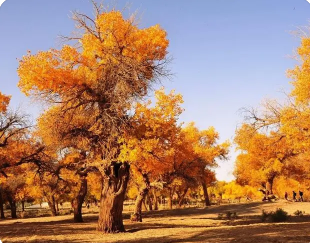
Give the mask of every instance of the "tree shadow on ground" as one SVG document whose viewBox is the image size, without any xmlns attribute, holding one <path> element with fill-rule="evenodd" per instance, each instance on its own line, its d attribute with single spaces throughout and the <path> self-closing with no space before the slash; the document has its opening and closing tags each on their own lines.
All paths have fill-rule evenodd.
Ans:
<svg viewBox="0 0 310 243">
<path fill-rule="evenodd" d="M 310 233 L 309 229 L 310 225 L 310 222 L 301 222 L 297 223 L 292 223 L 268 224 L 259 224 L 244 226 L 234 226 L 214 228 L 214 227 L 209 228 L 194 234 L 188 237 L 184 237 L 181 235 L 165 237 L 151 237 L 147 239 L 139 239 L 128 241 L 117 241 L 120 243 L 140 243 L 144 242 L 151 243 L 165 242 L 169 243 L 196 242 L 204 242 L 217 243 L 236 242 L 245 243 L 252 242 L 259 243 L 272 242 L 276 243 L 285 242 L 310 242 Z M 181 225 L 178 226 L 182 227 Z"/>
<path fill-rule="evenodd" d="M 265 204 L 273 204 L 273 202 L 250 202 L 252 203 L 232 204 L 227 204 L 223 205 L 213 206 L 202 208 L 188 208 L 171 210 L 167 210 L 151 211 L 143 212 L 143 217 L 146 218 L 159 218 L 177 216 L 188 216 L 192 215 L 192 216 L 204 214 L 216 214 L 220 212 L 231 211 L 239 213 L 243 213 L 246 212 L 246 214 L 251 214 L 256 213 L 258 208 Z M 125 215 L 125 219 L 126 218 L 131 216 Z"/>
<path fill-rule="evenodd" d="M 95 231 L 93 223 L 99 218 L 96 216 L 86 216 L 83 223 L 74 223 L 72 219 L 62 219 L 55 221 L 39 222 L 33 221 L 35 222 L 24 222 L 20 219 L 22 221 L 11 220 L 7 220 L 8 224 L 0 224 L 0 239 L 5 242 L 9 242 L 9 238 L 14 237 L 30 237 L 34 235 L 39 236 L 37 237 L 44 236 L 67 235 L 73 234 L 71 233 L 77 234 L 81 233 L 84 234 L 87 232 Z M 8 237 L 7 241 L 2 240 Z"/>
<path fill-rule="evenodd" d="M 34 235 L 38 240 L 32 240 L 26 242 L 48 242 L 52 243 L 57 242 L 111 242 L 130 243 L 189 242 L 242 242 L 240 243 L 251 242 L 259 243 L 266 242 L 310 242 L 310 216 L 298 217 L 290 217 L 289 222 L 276 224 L 272 223 L 261 223 L 259 215 L 257 215 L 258 208 L 265 203 L 255 202 L 256 203 L 214 206 L 209 208 L 193 208 L 174 210 L 164 210 L 160 211 L 146 212 L 146 222 L 142 223 L 130 223 L 127 219 L 124 224 L 128 232 L 118 235 L 104 235 L 96 231 L 96 223 L 98 219 L 98 215 L 84 215 L 84 223 L 78 224 L 73 223 L 73 218 L 48 218 L 41 220 L 42 222 L 27 220 L 12 220 L 2 221 L 0 225 L 0 238 L 4 243 L 21 242 L 25 239 L 31 239 Z M 218 212 L 224 212 L 227 211 L 249 213 L 256 212 L 256 216 L 246 214 L 235 220 L 215 220 Z M 163 238 L 162 231 L 171 231 L 173 234 Z M 157 237 L 150 235 L 150 232 L 156 232 Z M 202 226 L 194 222 L 203 222 Z M 130 215 L 125 213 L 125 217 Z M 159 218 L 163 218 L 162 222 Z"/>
</svg>

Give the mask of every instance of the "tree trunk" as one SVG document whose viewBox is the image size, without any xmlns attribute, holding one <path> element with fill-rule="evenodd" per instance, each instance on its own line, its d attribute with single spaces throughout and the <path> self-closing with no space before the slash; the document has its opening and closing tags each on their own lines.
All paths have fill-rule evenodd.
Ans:
<svg viewBox="0 0 310 243">
<path fill-rule="evenodd" d="M 15 201 L 11 196 L 12 195 L 8 195 L 8 200 L 10 205 L 11 211 L 11 217 L 13 218 L 17 218 L 16 202 Z"/>
<path fill-rule="evenodd" d="M 1 213 L 0 217 L 1 219 L 5 219 L 4 211 L 3 202 L 2 191 L 0 187 L 0 215 Z"/>
<path fill-rule="evenodd" d="M 183 204 L 184 199 L 189 188 L 188 188 L 184 189 L 184 190 L 182 194 L 179 194 L 179 197 L 178 200 L 179 198 L 178 205 L 180 208 Z"/>
<path fill-rule="evenodd" d="M 102 231 L 106 233 L 111 233 L 124 232 L 125 230 L 123 223 L 123 218 L 122 214 L 123 208 L 123 204 L 125 197 L 126 190 L 129 178 L 129 166 L 128 162 L 120 163 L 113 162 L 110 166 L 105 169 L 104 174 L 103 188 L 102 189 L 100 203 L 100 209 L 97 230 Z"/>
<path fill-rule="evenodd" d="M 158 210 L 158 198 L 156 194 L 156 190 L 154 188 L 153 192 L 154 202 L 153 200 L 154 204 L 154 210 Z"/>
<path fill-rule="evenodd" d="M 87 193 L 87 181 L 86 176 L 81 176 L 80 178 L 81 182 L 79 191 L 77 197 L 72 200 L 72 206 L 74 210 L 74 222 L 83 222 L 82 213 L 82 207 L 85 197 Z"/>
<path fill-rule="evenodd" d="M 149 211 L 147 207 L 145 198 L 144 197 L 143 204 L 144 211 Z"/>
<path fill-rule="evenodd" d="M 26 211 L 25 210 L 25 201 L 21 201 L 22 207 L 22 212 Z"/>
<path fill-rule="evenodd" d="M 274 177 L 271 178 L 270 177 L 267 181 L 266 186 L 266 196 L 268 196 L 267 193 L 268 195 L 267 190 L 269 193 L 269 195 L 273 195 L 273 185 Z"/>
<path fill-rule="evenodd" d="M 143 174 L 143 179 L 144 185 L 140 188 L 139 193 L 136 199 L 135 205 L 134 212 L 131 218 L 131 221 L 140 222 L 142 222 L 142 205 L 148 192 L 149 192 L 150 184 L 148 177 L 146 174 Z"/>
<path fill-rule="evenodd" d="M 59 204 L 57 200 L 55 204 L 56 208 L 56 212 L 59 213 Z"/>
<path fill-rule="evenodd" d="M 172 209 L 172 203 L 173 205 L 172 201 L 173 193 L 172 195 L 172 190 L 173 189 L 169 188 L 169 196 L 168 201 L 169 209 Z"/>
<path fill-rule="evenodd" d="M 51 210 L 52 216 L 57 216 L 57 212 L 56 207 L 55 198 L 53 194 L 52 196 L 51 196 L 47 199 L 48 203 L 49 206 Z"/>
<path fill-rule="evenodd" d="M 148 211 L 152 211 L 153 210 L 152 199 L 151 198 L 147 193 L 146 198 L 147 199 L 145 199 L 148 206 Z"/>
<path fill-rule="evenodd" d="M 211 205 L 207 189 L 207 185 L 204 183 L 202 183 L 203 192 L 204 192 L 205 205 L 207 206 L 211 206 Z"/>
</svg>

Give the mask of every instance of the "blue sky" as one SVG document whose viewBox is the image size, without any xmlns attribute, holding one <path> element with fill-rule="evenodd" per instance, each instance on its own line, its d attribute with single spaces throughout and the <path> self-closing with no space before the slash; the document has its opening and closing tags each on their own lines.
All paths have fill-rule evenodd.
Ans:
<svg viewBox="0 0 310 243">
<path fill-rule="evenodd" d="M 301 41 L 290 33 L 300 27 L 309 25 L 310 13 L 310 4 L 305 0 L 200 0 L 191 1 L 179 0 L 132 0 L 130 6 L 131 12 L 138 10 L 141 17 L 141 27 L 147 27 L 158 23 L 167 31 L 170 42 L 169 52 L 173 59 L 170 69 L 174 75 L 172 80 L 164 80 L 163 84 L 168 90 L 173 89 L 183 94 L 185 111 L 180 120 L 185 122 L 194 121 L 202 129 L 213 125 L 221 135 L 221 141 L 233 138 L 235 130 L 243 120 L 238 110 L 243 107 L 257 106 L 265 98 L 283 98 L 282 90 L 289 91 L 290 86 L 285 74 L 286 70 L 293 67 L 296 63 L 290 57 Z M 36 117 L 41 109 L 26 98 L 17 88 L 18 78 L 16 71 L 18 64 L 18 60 L 30 50 L 34 53 L 51 48 L 59 48 L 61 44 L 57 36 L 62 35 L 70 35 L 74 28 L 74 24 L 70 17 L 70 11 L 76 10 L 91 15 L 92 7 L 89 0 L 6 0 L 0 8 L 0 90 L 4 93 L 13 95 L 12 102 L 13 107 L 21 106 L 24 111 Z M 233 180 L 232 171 L 236 154 L 232 148 L 229 161 L 221 162 L 217 171 L 219 180 Z M 129 1 L 111 1 L 105 0 L 106 4 L 114 5 L 121 10 Z"/>
</svg>

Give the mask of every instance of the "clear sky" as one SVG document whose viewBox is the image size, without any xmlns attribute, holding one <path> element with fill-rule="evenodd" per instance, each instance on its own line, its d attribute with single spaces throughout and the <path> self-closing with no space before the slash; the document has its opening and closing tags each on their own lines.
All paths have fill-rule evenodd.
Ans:
<svg viewBox="0 0 310 243">
<path fill-rule="evenodd" d="M 163 82 L 167 90 L 174 89 L 184 95 L 184 105 L 185 111 L 180 120 L 185 122 L 194 121 L 202 129 L 213 125 L 221 135 L 221 141 L 233 138 L 235 130 L 243 120 L 238 110 L 243 107 L 257 106 L 265 98 L 283 98 L 282 90 L 289 91 L 290 86 L 285 74 L 286 70 L 294 66 L 294 61 L 289 57 L 299 44 L 299 39 L 293 36 L 290 32 L 300 27 L 309 25 L 310 13 L 310 4 L 305 0 L 156 0 L 106 1 L 104 3 L 115 5 L 121 10 L 129 1 L 131 12 L 138 10 L 141 16 L 141 27 L 147 27 L 158 23 L 167 31 L 170 42 L 169 53 L 174 59 L 170 67 L 174 75 L 172 80 Z M 0 90 L 4 93 L 13 95 L 12 102 L 13 107 L 21 106 L 24 111 L 36 117 L 39 109 L 22 94 L 17 87 L 18 79 L 16 71 L 18 64 L 18 60 L 30 50 L 34 53 L 51 48 L 59 48 L 61 45 L 57 35 L 70 35 L 74 27 L 70 11 L 76 10 L 91 15 L 92 11 L 92 6 L 88 0 L 6 0 L 0 8 Z M 236 154 L 232 148 L 229 161 L 221 162 L 217 172 L 217 178 L 221 180 L 233 180 L 232 171 Z"/>
</svg>

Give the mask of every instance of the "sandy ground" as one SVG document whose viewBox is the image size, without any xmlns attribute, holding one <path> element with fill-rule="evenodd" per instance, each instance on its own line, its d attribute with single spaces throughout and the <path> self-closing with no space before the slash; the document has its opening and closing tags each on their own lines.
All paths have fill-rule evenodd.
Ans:
<svg viewBox="0 0 310 243">
<path fill-rule="evenodd" d="M 289 202 L 281 201 L 274 203 L 253 202 L 249 203 L 215 206 L 204 208 L 191 208 L 185 209 L 165 210 L 153 212 L 146 212 L 143 223 L 131 223 L 129 220 L 129 213 L 124 215 L 125 219 L 124 221 L 127 232 L 125 233 L 105 235 L 95 230 L 98 216 L 95 214 L 88 214 L 84 215 L 85 222 L 80 224 L 74 224 L 71 216 L 46 217 L 40 218 L 9 220 L 0 221 L 0 239 L 3 243 L 16 242 L 102 242 L 142 243 L 183 242 L 217 242 L 221 243 L 230 242 L 251 242 L 255 243 L 272 242 L 276 243 L 285 242 L 310 242 L 310 203 L 306 202 Z M 297 210 L 305 211 L 306 215 L 302 217 L 291 216 L 287 222 L 283 223 L 262 223 L 259 216 L 263 209 L 268 211 L 273 210 L 280 207 L 292 215 Z M 225 214 L 227 211 L 236 212 L 239 218 L 232 220 L 222 219 L 218 219 L 218 214 L 221 213 Z"/>
</svg>

